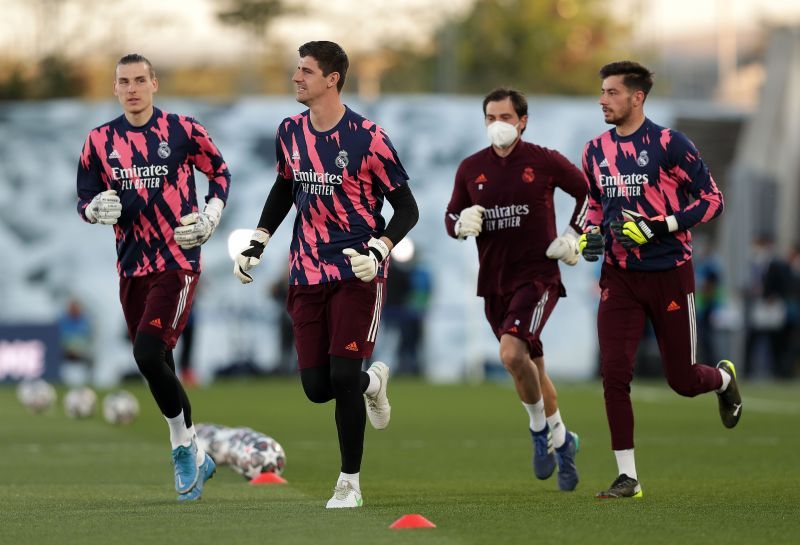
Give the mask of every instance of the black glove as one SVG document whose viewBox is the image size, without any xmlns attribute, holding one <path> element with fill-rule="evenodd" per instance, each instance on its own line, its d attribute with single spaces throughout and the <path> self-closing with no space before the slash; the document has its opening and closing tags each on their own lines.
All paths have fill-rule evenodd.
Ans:
<svg viewBox="0 0 800 545">
<path fill-rule="evenodd" d="M 632 211 L 627 210 L 623 210 L 623 215 L 624 221 L 612 221 L 610 224 L 611 229 L 617 239 L 623 247 L 630 249 L 647 243 L 660 236 L 668 233 L 669 229 L 666 220 L 660 217 L 651 219 Z"/>
<path fill-rule="evenodd" d="M 578 248 L 580 253 L 586 261 L 593 262 L 597 261 L 604 251 L 604 244 L 603 237 L 600 233 L 600 228 L 594 225 L 588 232 L 581 235 L 578 240 Z"/>
</svg>

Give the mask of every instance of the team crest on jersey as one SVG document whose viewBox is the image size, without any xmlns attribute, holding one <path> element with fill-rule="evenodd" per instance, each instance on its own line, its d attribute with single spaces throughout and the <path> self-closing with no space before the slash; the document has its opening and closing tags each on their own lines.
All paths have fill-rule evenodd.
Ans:
<svg viewBox="0 0 800 545">
<path fill-rule="evenodd" d="M 346 168 L 349 163 L 348 153 L 344 150 L 340 150 L 335 160 L 335 165 L 338 167 L 343 169 Z"/>
<path fill-rule="evenodd" d="M 637 164 L 641 167 L 645 167 L 649 162 L 649 158 L 646 150 L 642 150 L 639 155 L 637 159 Z"/>
<path fill-rule="evenodd" d="M 171 149 L 169 147 L 168 142 L 162 140 L 159 144 L 157 152 L 159 156 L 163 159 L 165 159 L 169 157 L 171 153 Z"/>
<path fill-rule="evenodd" d="M 523 170 L 522 177 L 523 182 L 527 183 L 531 183 L 533 182 L 535 177 L 533 168 L 531 167 L 527 167 Z"/>
</svg>

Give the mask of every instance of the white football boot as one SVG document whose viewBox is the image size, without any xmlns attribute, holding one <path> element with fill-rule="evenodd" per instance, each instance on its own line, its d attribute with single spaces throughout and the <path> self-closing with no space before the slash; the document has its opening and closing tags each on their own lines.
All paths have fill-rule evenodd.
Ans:
<svg viewBox="0 0 800 545">
<path fill-rule="evenodd" d="M 388 426 L 391 414 L 391 408 L 387 394 L 387 388 L 389 376 L 389 368 L 384 362 L 374 362 L 369 369 L 378 377 L 380 384 L 379 390 L 374 396 L 364 395 L 367 413 L 371 424 L 374 428 L 379 430 L 384 429 Z"/>
<path fill-rule="evenodd" d="M 334 489 L 334 493 L 330 500 L 326 503 L 326 508 L 330 509 L 335 508 L 354 508 L 363 506 L 363 500 L 360 492 L 355 489 L 349 481 L 345 480 L 340 480 Z"/>
</svg>

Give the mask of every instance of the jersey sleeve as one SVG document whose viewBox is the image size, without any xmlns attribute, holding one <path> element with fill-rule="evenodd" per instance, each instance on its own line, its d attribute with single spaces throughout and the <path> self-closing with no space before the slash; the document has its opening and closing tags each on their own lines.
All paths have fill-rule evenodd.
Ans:
<svg viewBox="0 0 800 545">
<path fill-rule="evenodd" d="M 587 190 L 587 198 L 585 218 L 582 228 L 579 232 L 585 232 L 591 227 L 601 227 L 603 218 L 603 212 L 601 200 L 601 193 L 590 164 L 590 143 L 587 143 L 584 150 L 582 162 L 582 166 Z"/>
<path fill-rule="evenodd" d="M 388 136 L 382 128 L 378 127 L 371 141 L 369 162 L 374 185 L 381 193 L 386 194 L 408 182 L 408 175 L 400 161 L 397 152 Z"/>
<path fill-rule="evenodd" d="M 445 228 L 450 237 L 457 238 L 455 231 L 455 225 L 460 216 L 460 212 L 466 208 L 472 205 L 471 198 L 467 190 L 466 185 L 464 172 L 465 168 L 463 161 L 456 172 L 453 191 L 445 213 Z"/>
<path fill-rule="evenodd" d="M 85 222 L 90 223 L 85 214 L 85 210 L 95 196 L 109 188 L 108 184 L 104 181 L 101 175 L 96 156 L 94 152 L 90 134 L 85 141 L 79 161 L 77 173 L 77 189 L 78 199 L 77 210 L 80 216 Z"/>
<path fill-rule="evenodd" d="M 724 205 L 722 194 L 717 187 L 715 182 L 694 144 L 683 134 L 673 130 L 667 149 L 670 172 L 686 190 L 696 200 L 683 209 L 676 211 L 674 215 L 677 221 L 679 230 L 686 230 L 697 224 L 709 221 L 722 213 Z"/>
<path fill-rule="evenodd" d="M 195 148 L 192 157 L 193 165 L 207 176 L 209 183 L 209 189 L 206 201 L 215 197 L 225 202 L 227 201 L 231 177 L 227 166 L 219 150 L 212 140 L 205 127 L 193 119 L 191 138 Z"/>
<path fill-rule="evenodd" d="M 557 172 L 556 181 L 556 186 L 572 196 L 575 200 L 575 206 L 569 222 L 570 227 L 577 233 L 582 233 L 587 211 L 588 203 L 588 199 L 587 194 L 588 190 L 586 181 L 582 172 L 560 153 L 555 151 L 551 151 L 551 159 Z"/>
</svg>

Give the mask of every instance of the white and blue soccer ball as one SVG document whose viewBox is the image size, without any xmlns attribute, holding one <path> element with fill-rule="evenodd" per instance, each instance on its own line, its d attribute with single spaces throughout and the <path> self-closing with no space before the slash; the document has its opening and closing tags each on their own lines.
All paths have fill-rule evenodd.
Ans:
<svg viewBox="0 0 800 545">
<path fill-rule="evenodd" d="M 280 475 L 284 472 L 286 461 L 286 455 L 282 446 L 273 438 L 246 428 L 232 438 L 229 457 L 232 469 L 247 479 L 250 480 L 263 473 L 273 473 Z"/>
<path fill-rule="evenodd" d="M 72 418 L 79 419 L 91 417 L 96 412 L 98 398 L 95 392 L 90 387 L 79 387 L 69 390 L 65 397 L 63 404 L 65 413 Z"/>
<path fill-rule="evenodd" d="M 42 379 L 37 379 L 33 380 L 20 382 L 17 388 L 17 396 L 20 403 L 33 413 L 41 413 L 49 409 L 55 404 L 57 397 L 56 391 L 49 383 Z"/>
<path fill-rule="evenodd" d="M 106 395 L 103 401 L 103 417 L 109 423 L 116 425 L 127 425 L 133 422 L 139 414 L 139 405 L 137 399 L 129 392 L 124 390 L 120 390 Z"/>
</svg>

